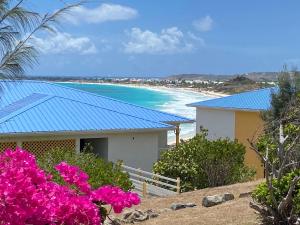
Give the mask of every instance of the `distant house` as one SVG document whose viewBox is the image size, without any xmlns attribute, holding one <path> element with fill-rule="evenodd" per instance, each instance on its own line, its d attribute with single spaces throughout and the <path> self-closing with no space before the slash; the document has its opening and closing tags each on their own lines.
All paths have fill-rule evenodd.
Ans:
<svg viewBox="0 0 300 225">
<path fill-rule="evenodd" d="M 250 166 L 256 169 L 257 173 L 257 178 L 263 177 L 264 175 L 263 165 L 259 157 L 250 147 L 248 139 L 255 140 L 262 131 L 264 123 L 260 116 L 261 111 L 268 110 L 270 107 L 272 88 L 266 88 L 242 93 L 220 98 L 188 104 L 189 106 L 196 107 L 197 111 L 196 116 L 196 129 L 198 133 L 201 127 L 208 129 L 208 137 L 212 139 L 223 138 L 227 137 L 231 139 L 236 139 L 241 143 L 243 143 L 246 147 L 245 163 Z"/>
<path fill-rule="evenodd" d="M 39 156 L 52 149 L 58 147 L 69 149 L 80 152 L 86 143 L 91 143 L 96 154 L 109 161 L 123 160 L 125 164 L 150 171 L 154 162 L 158 159 L 161 149 L 167 147 L 167 130 L 175 130 L 179 131 L 178 127 L 182 123 L 188 123 L 193 121 L 186 118 L 150 109 L 102 96 L 63 86 L 57 84 L 37 81 L 2 81 L 0 93 L 0 150 L 10 147 L 13 148 L 19 146 Z"/>
</svg>

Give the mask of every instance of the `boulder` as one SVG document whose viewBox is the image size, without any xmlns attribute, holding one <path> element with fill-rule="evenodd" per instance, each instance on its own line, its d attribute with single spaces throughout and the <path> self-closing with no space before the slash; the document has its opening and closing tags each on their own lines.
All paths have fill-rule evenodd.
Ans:
<svg viewBox="0 0 300 225">
<path fill-rule="evenodd" d="M 205 196 L 202 201 L 202 205 L 205 207 L 209 207 L 214 206 L 220 204 L 224 202 L 223 196 L 219 195 L 215 195 L 213 196 Z"/>
<path fill-rule="evenodd" d="M 226 193 L 221 195 L 205 196 L 202 201 L 202 205 L 205 207 L 209 207 L 217 205 L 227 201 L 234 200 L 234 195 L 230 193 Z"/>
</svg>

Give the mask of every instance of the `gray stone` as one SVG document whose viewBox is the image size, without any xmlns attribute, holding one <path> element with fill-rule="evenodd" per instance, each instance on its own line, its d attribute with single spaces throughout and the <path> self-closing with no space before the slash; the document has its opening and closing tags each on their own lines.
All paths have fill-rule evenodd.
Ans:
<svg viewBox="0 0 300 225">
<path fill-rule="evenodd" d="M 194 203 L 186 203 L 185 206 L 191 208 L 198 206 Z"/>
<path fill-rule="evenodd" d="M 181 209 L 186 208 L 185 204 L 179 203 L 172 203 L 170 208 L 173 210 L 177 210 Z"/>
<path fill-rule="evenodd" d="M 173 210 L 177 210 L 187 208 L 195 207 L 197 205 L 194 203 L 173 203 L 170 208 Z"/>
<path fill-rule="evenodd" d="M 226 201 L 234 200 L 234 195 L 231 193 L 226 193 L 224 194 L 223 195 L 223 200 Z"/>
<path fill-rule="evenodd" d="M 202 205 L 205 207 L 209 207 L 214 206 L 220 204 L 224 202 L 223 196 L 217 195 L 213 195 L 215 196 L 205 196 L 202 201 Z"/>
<path fill-rule="evenodd" d="M 159 216 L 159 214 L 150 209 L 144 212 L 139 210 L 134 210 L 128 211 L 124 213 L 123 213 L 121 221 L 127 223 L 141 222 L 149 219 L 154 218 Z"/>
<path fill-rule="evenodd" d="M 205 207 L 209 207 L 217 205 L 227 201 L 234 200 L 234 195 L 230 193 L 226 193 L 221 195 L 205 196 L 202 201 L 202 205 Z"/>
<path fill-rule="evenodd" d="M 148 210 L 144 213 L 148 214 L 149 219 L 155 218 L 159 216 L 159 213 L 154 211 L 151 209 Z"/>
</svg>

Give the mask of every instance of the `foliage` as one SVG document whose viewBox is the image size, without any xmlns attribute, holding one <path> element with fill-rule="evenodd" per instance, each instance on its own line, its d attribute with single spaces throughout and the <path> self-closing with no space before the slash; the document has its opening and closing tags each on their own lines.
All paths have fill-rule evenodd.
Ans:
<svg viewBox="0 0 300 225">
<path fill-rule="evenodd" d="M 300 170 L 300 125 L 299 121 L 300 115 L 300 82 L 300 75 L 296 72 L 291 72 L 285 71 L 279 78 L 279 87 L 278 92 L 272 94 L 271 109 L 264 113 L 263 117 L 266 123 L 265 128 L 265 134 L 261 136 L 257 144 L 252 143 L 252 147 L 261 157 L 264 162 L 265 166 L 266 182 L 258 186 L 253 194 L 253 198 L 256 202 L 252 204 L 253 208 L 259 211 L 264 219 L 269 219 L 271 224 L 294 224 L 300 216 L 300 196 L 299 192 Z"/>
<path fill-rule="evenodd" d="M 295 177 L 300 175 L 300 170 L 298 169 L 283 176 L 281 180 L 275 179 L 273 181 L 274 191 L 274 195 L 276 199 L 277 202 L 279 202 L 287 195 L 290 185 L 292 181 Z M 266 206 L 272 206 L 272 201 L 270 193 L 266 182 L 262 182 L 264 183 L 259 184 L 255 190 L 252 194 L 252 197 L 256 200 L 262 204 Z M 293 205 L 296 207 L 294 212 L 300 214 L 300 182 L 299 182 L 296 187 L 296 188 L 293 193 Z"/>
<path fill-rule="evenodd" d="M 93 188 L 97 188 L 104 185 L 113 185 L 118 186 L 126 190 L 131 190 L 133 187 L 132 183 L 129 179 L 129 175 L 126 173 L 124 173 L 121 167 L 121 163 L 114 164 L 111 162 L 107 162 L 92 153 L 76 153 L 72 151 L 65 149 L 61 149 L 57 148 L 49 151 L 45 154 L 39 159 L 38 158 L 38 163 L 42 169 L 53 175 L 53 180 L 61 184 L 63 181 L 61 177 L 58 173 L 54 168 L 54 166 L 64 161 L 72 165 L 77 166 L 84 171 L 89 175 L 89 182 Z"/>
<path fill-rule="evenodd" d="M 278 78 L 278 89 L 272 93 L 271 104 L 271 108 L 263 113 L 263 118 L 266 123 L 266 131 L 273 134 L 275 129 L 277 133 L 280 124 L 285 125 L 287 121 L 286 122 L 286 117 L 290 112 L 291 109 L 295 103 L 297 96 L 300 92 L 300 73 L 297 71 L 289 71 L 285 68 L 281 73 Z"/>
<path fill-rule="evenodd" d="M 24 0 L 2 0 L 0 3 L 0 72 L 0 78 L 5 79 L 14 79 L 22 77 L 24 75 L 25 67 L 28 66 L 32 67 L 37 61 L 38 50 L 31 43 L 35 33 L 39 31 L 46 31 L 55 32 L 53 24 L 57 23 L 60 17 L 69 10 L 74 7 L 81 4 L 68 5 L 58 10 L 51 14 L 48 13 L 44 14 L 29 10 L 24 7 Z"/>
<path fill-rule="evenodd" d="M 163 152 L 159 161 L 154 164 L 154 172 L 166 176 L 176 178 L 180 176 L 182 191 L 187 191 L 201 188 L 225 185 L 247 180 L 254 176 L 254 171 L 244 166 L 244 161 L 245 147 L 236 141 L 231 141 L 227 139 L 210 140 L 206 139 L 207 133 L 203 132 L 188 141 L 182 141 L 179 145 L 170 150 Z"/>
<path fill-rule="evenodd" d="M 53 181 L 51 175 L 39 168 L 33 155 L 21 149 L 17 149 L 14 151 L 8 149 L 0 155 L 0 197 L 1 201 L 0 208 L 0 218 L 1 224 L 13 224 L 18 225 L 31 224 L 35 225 L 52 224 L 92 224 L 96 225 L 101 224 L 107 215 L 103 207 L 104 203 L 111 205 L 115 213 L 120 213 L 123 209 L 140 203 L 139 197 L 134 193 L 122 191 L 119 187 L 105 186 L 93 190 L 88 182 L 88 175 L 77 167 L 69 165 L 63 161 L 54 168 L 60 173 L 64 181 L 63 185 L 58 184 Z"/>
</svg>

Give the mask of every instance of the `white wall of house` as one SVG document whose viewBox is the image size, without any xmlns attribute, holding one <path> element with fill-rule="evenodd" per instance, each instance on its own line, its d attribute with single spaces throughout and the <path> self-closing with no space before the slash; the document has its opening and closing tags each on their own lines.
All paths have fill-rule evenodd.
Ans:
<svg viewBox="0 0 300 225">
<path fill-rule="evenodd" d="M 147 171 L 152 171 L 152 167 L 154 163 L 158 160 L 159 156 L 160 149 L 167 146 L 167 131 L 153 131 L 151 132 L 112 133 L 110 134 L 82 134 L 58 135 L 36 136 L 25 136 L 5 138 L 0 138 L 0 142 L 11 141 L 19 142 L 17 144 L 21 147 L 22 142 L 26 141 L 45 140 L 51 140 L 76 139 L 76 150 L 78 153 L 80 146 L 80 139 L 101 138 L 108 138 L 108 146 L 107 159 L 114 162 L 118 160 L 123 160 L 126 165 L 137 168 L 140 168 Z"/>
<path fill-rule="evenodd" d="M 196 132 L 199 133 L 201 125 L 204 129 L 208 129 L 208 138 L 212 139 L 223 138 L 227 137 L 233 140 L 235 137 L 235 115 L 234 111 L 224 110 L 215 109 L 211 109 L 197 108 L 196 115 Z"/>
<path fill-rule="evenodd" d="M 137 168 L 140 168 L 147 171 L 152 171 L 153 163 L 157 161 L 158 157 L 159 148 L 158 147 L 158 133 L 136 133 L 134 134 L 125 134 L 113 135 L 108 138 L 108 160 L 114 162 L 118 160 L 123 160 L 126 165 Z"/>
</svg>

